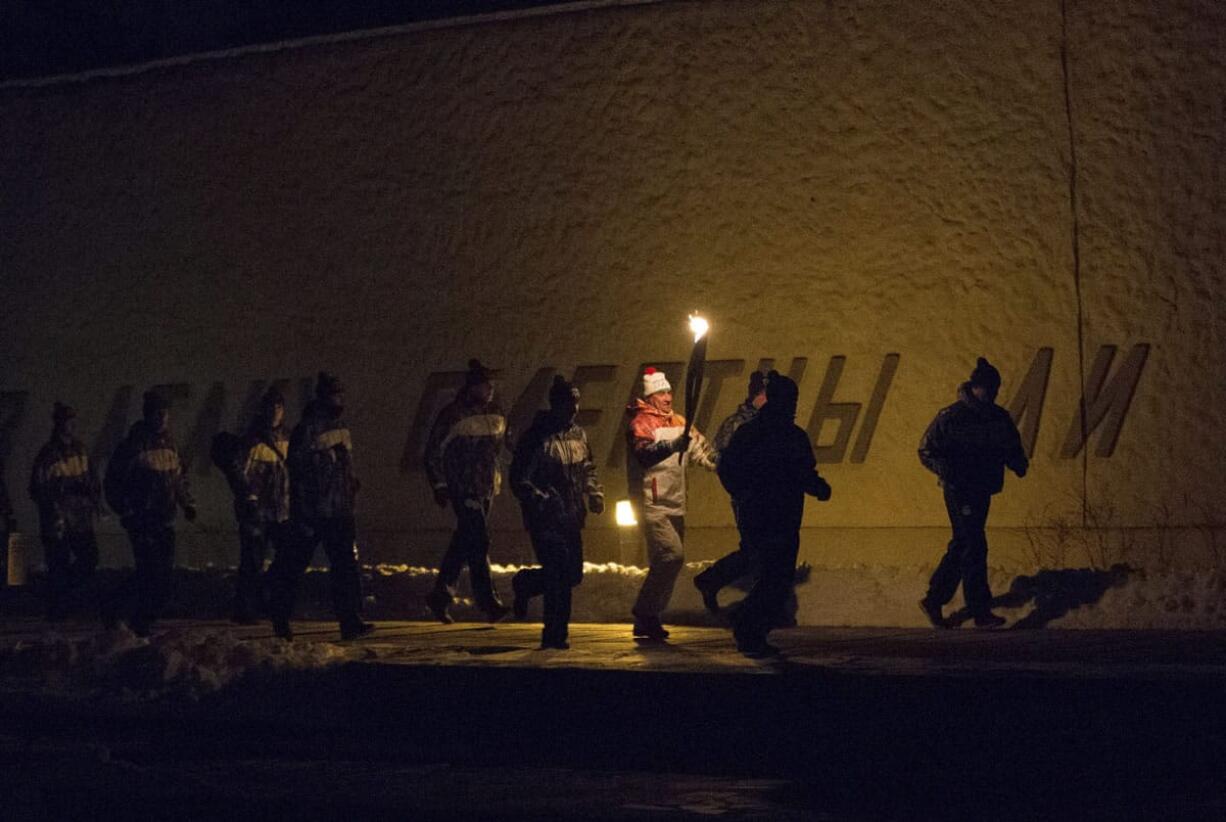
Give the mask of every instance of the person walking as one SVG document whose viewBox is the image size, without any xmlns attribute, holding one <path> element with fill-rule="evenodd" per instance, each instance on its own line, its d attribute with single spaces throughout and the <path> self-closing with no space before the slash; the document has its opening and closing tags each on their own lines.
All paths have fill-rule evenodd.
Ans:
<svg viewBox="0 0 1226 822">
<path fill-rule="evenodd" d="M 143 398 L 142 419 L 133 425 L 108 462 L 104 480 L 104 492 L 108 504 L 119 517 L 129 536 L 133 552 L 134 568 L 111 598 L 104 601 L 102 617 L 105 626 L 112 627 L 122 618 L 136 635 L 147 636 L 172 594 L 176 536 L 174 525 L 180 507 L 187 521 L 195 521 L 197 513 L 185 470 L 170 428 L 170 403 L 157 391 L 148 391 Z"/>
<path fill-rule="evenodd" d="M 737 549 L 721 558 L 708 568 L 695 576 L 694 583 L 702 598 L 705 607 L 713 614 L 718 614 L 720 610 L 718 595 L 722 589 L 750 573 L 753 563 L 741 544 Z M 755 371 L 750 374 L 746 399 L 720 425 L 712 442 L 717 456 L 727 449 L 735 432 L 744 424 L 755 417 L 766 401 L 766 374 L 761 371 Z M 737 516 L 735 500 L 730 498 L 735 524 Z"/>
<path fill-rule="evenodd" d="M 568 632 L 573 588 L 581 583 L 583 572 L 582 532 L 587 512 L 598 514 L 604 511 L 604 497 L 585 432 L 575 422 L 580 392 L 560 375 L 555 376 L 549 392 L 550 410 L 539 412 L 531 426 L 517 444 L 510 471 L 510 485 L 521 506 L 524 521 L 541 568 L 519 570 L 512 579 L 514 616 L 524 619 L 531 596 L 543 595 L 544 603 L 541 649 L 569 649 Z"/>
<path fill-rule="evenodd" d="M 77 414 L 73 408 L 56 401 L 52 412 L 53 428 L 49 441 L 41 448 L 33 464 L 28 491 L 39 512 L 40 535 L 44 548 L 47 571 L 47 619 L 51 621 L 62 619 L 67 614 L 69 593 L 92 578 L 98 564 L 98 547 L 94 529 L 101 502 L 101 487 L 90 463 L 87 449 L 77 437 Z"/>
<path fill-rule="evenodd" d="M 720 457 L 718 472 L 722 484 L 734 500 L 742 546 L 757 567 L 757 580 L 731 619 L 737 649 L 749 656 L 763 656 L 779 653 L 766 639 L 793 587 L 800 532 L 806 494 L 825 502 L 831 498 L 831 487 L 817 472 L 816 461 L 807 433 L 794 423 L 798 394 L 797 384 L 791 379 L 771 371 L 766 382 L 767 400 L 757 416 L 739 428 Z"/>
<path fill-rule="evenodd" d="M 343 641 L 356 639 L 374 632 L 376 626 L 361 619 L 361 585 L 357 560 L 355 506 L 359 484 L 354 472 L 352 436 L 344 421 L 344 388 L 338 377 L 323 371 L 318 374 L 314 400 L 309 404 L 290 438 L 287 461 L 290 489 L 290 534 L 278 549 L 268 573 L 269 610 L 275 635 L 287 640 L 294 638 L 290 623 L 298 585 L 317 547 L 322 544 L 329 561 L 329 578 L 333 607 Z"/>
<path fill-rule="evenodd" d="M 691 461 L 708 470 L 715 470 L 715 455 L 705 437 L 695 428 L 686 436 L 684 416 L 673 412 L 671 387 L 664 373 L 650 367 L 642 374 L 642 399 L 637 399 L 627 407 L 627 475 L 631 502 L 640 513 L 640 525 L 647 544 L 649 569 L 632 610 L 634 637 L 658 641 L 670 636 L 660 617 L 670 601 L 677 577 L 684 562 L 684 541 L 686 502 L 686 470 Z"/>
<path fill-rule="evenodd" d="M 287 548 L 290 542 L 290 482 L 288 465 L 289 439 L 284 425 L 285 401 L 282 392 L 273 386 L 262 396 L 258 411 L 230 454 L 225 472 L 234 494 L 234 506 L 240 541 L 240 557 L 232 619 L 237 624 L 254 624 L 259 617 L 267 614 L 267 598 L 264 582 L 264 564 L 270 548 L 278 552 Z"/>
<path fill-rule="evenodd" d="M 953 532 L 945 553 L 930 580 L 927 592 L 919 606 L 934 628 L 951 627 L 941 612 L 961 583 L 965 603 L 977 627 L 995 628 L 1006 621 L 991 611 L 992 597 L 987 575 L 988 545 L 985 530 L 992 496 L 1003 490 L 1005 466 L 1020 478 L 1026 475 L 1029 463 L 1017 429 L 1008 412 L 995 403 L 1001 382 L 1000 372 L 981 356 L 967 381 L 958 388 L 958 401 L 940 410 L 923 435 L 918 451 L 922 465 L 937 475 Z"/>
<path fill-rule="evenodd" d="M 9 545 L 10 536 L 18 531 L 18 525 L 13 513 L 4 476 L 4 462 L 0 458 L 0 592 L 7 586 L 7 580 Z"/>
<path fill-rule="evenodd" d="M 488 520 L 493 499 L 499 493 L 501 481 L 499 457 L 507 436 L 506 418 L 495 398 L 491 372 L 475 359 L 469 361 L 464 385 L 453 402 L 441 409 L 432 426 L 427 442 L 425 468 L 437 504 L 441 507 L 452 506 L 456 517 L 456 528 L 441 562 L 434 586 L 426 601 L 431 613 L 444 625 L 453 622 L 449 609 L 454 599 L 461 570 L 467 564 L 470 584 L 478 607 L 484 611 L 489 622 L 497 622 L 510 611 L 500 600 L 492 581 L 489 560 L 490 542 Z"/>
</svg>

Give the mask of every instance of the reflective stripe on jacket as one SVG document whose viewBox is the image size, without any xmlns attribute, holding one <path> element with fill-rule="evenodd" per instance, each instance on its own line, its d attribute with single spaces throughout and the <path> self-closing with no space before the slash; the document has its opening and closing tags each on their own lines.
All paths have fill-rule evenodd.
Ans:
<svg viewBox="0 0 1226 822">
<path fill-rule="evenodd" d="M 83 443 L 77 439 L 66 445 L 57 437 L 53 437 L 38 453 L 31 472 L 29 492 L 38 507 L 41 527 L 44 534 L 80 533 L 92 530 L 101 496 L 101 489 L 90 463 L 88 453 Z"/>
<path fill-rule="evenodd" d="M 108 462 L 104 484 L 107 501 L 127 525 L 135 522 L 171 524 L 175 519 L 177 506 L 194 506 L 185 469 L 170 431 L 156 432 L 142 420 L 132 426 L 127 437 L 118 447 Z"/>
<path fill-rule="evenodd" d="M 496 402 L 470 404 L 461 396 L 440 411 L 434 422 L 427 442 L 425 466 L 428 479 L 434 488 L 446 488 L 453 499 L 473 498 L 487 499 L 499 494 L 501 482 L 499 459 L 507 434 L 506 418 Z"/>
</svg>

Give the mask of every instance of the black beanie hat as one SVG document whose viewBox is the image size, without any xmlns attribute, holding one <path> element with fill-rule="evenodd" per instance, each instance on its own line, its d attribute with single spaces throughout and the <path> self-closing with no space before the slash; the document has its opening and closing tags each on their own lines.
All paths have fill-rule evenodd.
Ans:
<svg viewBox="0 0 1226 822">
<path fill-rule="evenodd" d="M 318 398 L 322 398 L 341 393 L 345 390 L 338 377 L 326 371 L 321 371 L 318 373 L 315 393 Z"/>
<path fill-rule="evenodd" d="M 766 373 L 756 370 L 750 373 L 748 384 L 747 393 L 748 398 L 751 399 L 755 397 L 765 389 L 767 376 Z"/>
<path fill-rule="evenodd" d="M 969 382 L 973 385 L 987 388 L 991 390 L 998 390 L 1001 384 L 1001 376 L 998 370 L 988 362 L 987 358 L 979 357 L 975 367 L 970 376 Z"/>
<path fill-rule="evenodd" d="M 261 398 L 260 403 L 261 409 L 270 410 L 279 405 L 284 407 L 286 403 L 284 395 L 277 387 L 273 386 L 266 391 Z"/>
<path fill-rule="evenodd" d="M 492 377 L 491 371 L 480 363 L 477 359 L 473 358 L 468 361 L 468 368 L 465 378 L 465 387 L 469 387 L 491 381 Z"/>
<path fill-rule="evenodd" d="M 555 375 L 549 389 L 549 402 L 552 407 L 557 407 L 565 402 L 573 400 L 577 404 L 580 394 L 577 388 L 560 375 Z"/>
<path fill-rule="evenodd" d="M 76 410 L 69 406 L 56 400 L 53 407 L 52 420 L 55 425 L 60 425 L 70 419 L 75 418 L 77 414 Z"/>
<path fill-rule="evenodd" d="M 780 374 L 773 370 L 767 375 L 766 384 L 767 404 L 795 406 L 798 402 L 799 392 L 797 383 L 788 377 Z"/>
<path fill-rule="evenodd" d="M 159 392 L 150 390 L 143 395 L 143 401 L 142 412 L 144 416 L 148 417 L 157 412 L 162 410 L 166 410 L 170 408 L 169 400 Z"/>
</svg>

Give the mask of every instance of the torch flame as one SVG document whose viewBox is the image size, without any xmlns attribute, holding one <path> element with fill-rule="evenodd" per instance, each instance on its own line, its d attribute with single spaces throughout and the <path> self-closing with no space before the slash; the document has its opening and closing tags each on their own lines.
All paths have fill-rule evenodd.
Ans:
<svg viewBox="0 0 1226 822">
<path fill-rule="evenodd" d="M 694 334 L 694 342 L 696 343 L 708 332 L 709 326 L 708 321 L 700 315 L 689 315 L 689 324 L 691 332 Z"/>
</svg>

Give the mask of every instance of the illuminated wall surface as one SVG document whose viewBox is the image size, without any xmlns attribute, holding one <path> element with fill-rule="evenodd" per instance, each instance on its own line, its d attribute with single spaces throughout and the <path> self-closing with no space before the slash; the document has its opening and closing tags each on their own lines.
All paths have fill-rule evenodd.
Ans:
<svg viewBox="0 0 1226 822">
<path fill-rule="evenodd" d="M 835 493 L 831 503 L 808 505 L 802 554 L 815 563 L 916 564 L 935 560 L 947 536 L 939 489 L 915 458 L 920 433 L 983 354 L 1005 374 L 1001 403 L 1013 407 L 1034 453 L 1031 476 L 1009 480 L 992 513 L 993 562 L 1027 564 L 1035 527 L 1107 526 L 1140 560 L 1172 548 L 1191 566 L 1209 559 L 1205 526 L 1223 522 L 1223 382 L 1225 6 L 1215 1 L 1098 3 L 1048 3 L 666 2 L 431 28 L 207 59 L 109 77 L 0 88 L 0 274 L 3 278 L 2 420 L 9 490 L 17 499 L 57 397 L 80 407 L 82 429 L 103 459 L 153 384 L 174 386 L 176 432 L 190 457 L 204 527 L 181 527 L 184 560 L 234 561 L 228 492 L 206 456 L 211 434 L 238 425 L 267 381 L 286 380 L 292 398 L 321 366 L 345 379 L 363 490 L 359 523 L 368 558 L 431 564 L 445 545 L 451 518 L 433 505 L 419 465 L 426 424 L 471 355 L 499 369 L 500 395 L 521 428 L 555 371 L 583 381 L 585 418 L 611 496 L 625 492 L 622 410 L 643 363 L 663 365 L 676 385 L 689 350 L 684 315 L 698 307 L 712 319 L 710 383 L 697 423 L 708 431 L 742 399 L 746 374 L 766 358 L 801 379 L 800 424 L 809 428 Z M 735 544 L 727 500 L 712 474 L 692 477 L 690 557 L 712 558 Z M 497 502 L 495 561 L 529 557 L 512 499 Z M 618 534 L 609 515 L 591 523 L 587 540 L 594 559 L 619 556 Z M 1085 384 L 1090 441 L 1082 443 L 1077 411 Z M 123 540 L 110 522 L 106 551 L 120 559 Z"/>
</svg>

